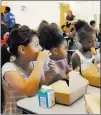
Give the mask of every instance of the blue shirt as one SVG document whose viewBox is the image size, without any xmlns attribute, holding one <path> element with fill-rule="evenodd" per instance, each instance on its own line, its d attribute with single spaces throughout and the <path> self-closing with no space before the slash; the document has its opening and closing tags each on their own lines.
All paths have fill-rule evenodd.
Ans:
<svg viewBox="0 0 101 115">
<path fill-rule="evenodd" d="M 6 14 L 4 21 L 8 26 L 10 28 L 12 28 L 15 24 L 15 16 L 11 13 L 10 12 Z M 9 23 L 7 23 L 8 20 Z"/>
</svg>

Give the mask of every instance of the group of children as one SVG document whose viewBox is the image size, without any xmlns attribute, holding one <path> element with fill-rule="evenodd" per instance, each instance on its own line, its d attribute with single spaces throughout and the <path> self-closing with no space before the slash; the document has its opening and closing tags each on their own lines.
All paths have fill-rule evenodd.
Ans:
<svg viewBox="0 0 101 115">
<path fill-rule="evenodd" d="M 16 106 L 16 102 L 21 99 L 27 96 L 32 96 L 36 95 L 38 90 L 43 84 L 48 85 L 60 79 L 67 79 L 67 75 L 70 71 L 74 70 L 79 66 L 80 68 L 82 63 L 87 63 L 85 64 L 92 63 L 94 59 L 95 58 L 93 54 L 91 53 L 90 48 L 95 47 L 96 41 L 96 39 L 94 31 L 86 22 L 82 21 L 82 25 L 79 21 L 76 24 L 75 28 L 77 29 L 77 33 L 81 46 L 72 56 L 72 69 L 68 64 L 68 59 L 67 61 L 68 54 L 67 50 L 68 50 L 67 40 L 64 38 L 60 31 L 56 31 L 59 29 L 56 26 L 51 25 L 48 22 L 44 21 L 42 25 L 41 23 L 39 28 L 37 32 L 33 30 L 26 26 L 22 26 L 12 30 L 7 41 L 6 40 L 6 44 L 2 45 L 1 50 L 2 73 L 2 86 L 4 94 L 4 97 L 1 97 L 5 100 L 2 103 L 3 113 L 22 113 L 22 111 Z M 13 55 L 13 60 L 11 60 L 11 59 Z M 81 25 L 78 24 L 80 23 Z"/>
</svg>

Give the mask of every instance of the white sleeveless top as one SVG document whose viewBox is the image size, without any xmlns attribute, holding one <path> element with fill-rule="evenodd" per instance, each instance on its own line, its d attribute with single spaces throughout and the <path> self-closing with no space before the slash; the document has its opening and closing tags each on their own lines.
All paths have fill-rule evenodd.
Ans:
<svg viewBox="0 0 101 115">
<path fill-rule="evenodd" d="M 87 64 L 88 66 L 89 63 L 93 63 L 92 62 L 95 58 L 94 54 L 93 56 L 92 54 L 92 58 L 87 58 L 83 56 L 79 50 L 76 50 L 75 53 L 77 53 L 79 56 L 81 64 Z"/>
</svg>

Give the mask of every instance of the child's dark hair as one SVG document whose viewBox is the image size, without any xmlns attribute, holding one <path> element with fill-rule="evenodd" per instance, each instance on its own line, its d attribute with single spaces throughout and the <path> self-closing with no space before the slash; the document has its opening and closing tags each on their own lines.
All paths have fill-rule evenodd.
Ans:
<svg viewBox="0 0 101 115">
<path fill-rule="evenodd" d="M 30 29 L 29 28 L 24 26 L 25 27 L 22 26 L 21 28 L 15 29 L 11 32 L 7 41 L 7 45 L 5 45 L 1 46 L 1 59 L 2 65 L 1 66 L 5 63 L 10 61 L 10 57 L 11 55 L 15 55 L 16 57 L 19 56 L 18 51 L 17 52 L 19 45 L 22 45 L 27 46 L 31 41 L 33 36 L 37 35 L 38 37 L 38 34 L 34 31 Z M 8 47 L 9 51 L 7 49 Z"/>
<path fill-rule="evenodd" d="M 75 30 L 78 32 L 80 28 L 81 28 L 85 25 L 88 25 L 88 23 L 83 20 L 78 20 L 75 24 Z"/>
<path fill-rule="evenodd" d="M 50 27 L 56 31 L 59 32 L 60 31 L 57 24 L 53 22 L 53 23 L 50 24 Z"/>
<path fill-rule="evenodd" d="M 89 39 L 89 33 L 93 33 L 94 31 L 89 25 L 85 24 L 80 30 L 79 28 L 78 35 L 80 43 L 86 39 Z"/>
<path fill-rule="evenodd" d="M 40 31 L 39 36 L 39 40 L 40 44 L 43 48 L 47 50 L 51 50 L 52 48 L 56 48 L 60 46 L 61 43 L 65 40 L 61 34 L 60 34 L 55 30 L 49 26 L 45 27 Z"/>
<path fill-rule="evenodd" d="M 91 20 L 90 23 L 91 27 L 93 24 L 96 24 L 95 20 Z"/>
<path fill-rule="evenodd" d="M 50 24 L 45 20 L 42 20 L 41 24 L 42 23 Z"/>
<path fill-rule="evenodd" d="M 43 20 L 39 25 L 37 32 L 39 33 L 43 27 L 49 25 L 49 23 L 45 20 Z"/>
</svg>

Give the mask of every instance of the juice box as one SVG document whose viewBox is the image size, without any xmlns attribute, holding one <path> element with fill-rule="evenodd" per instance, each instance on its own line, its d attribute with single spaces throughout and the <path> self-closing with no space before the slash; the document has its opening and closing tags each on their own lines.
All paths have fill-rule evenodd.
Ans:
<svg viewBox="0 0 101 115">
<path fill-rule="evenodd" d="M 53 89 L 51 87 L 43 85 L 39 91 L 38 90 L 38 94 L 39 106 L 44 108 L 48 108 L 52 107 L 55 103 L 55 93 Z"/>
</svg>

